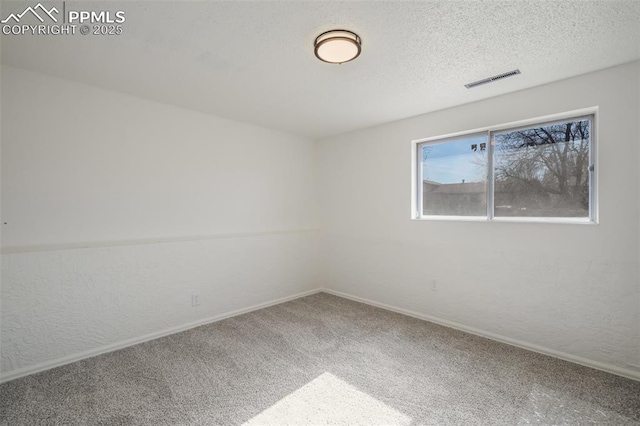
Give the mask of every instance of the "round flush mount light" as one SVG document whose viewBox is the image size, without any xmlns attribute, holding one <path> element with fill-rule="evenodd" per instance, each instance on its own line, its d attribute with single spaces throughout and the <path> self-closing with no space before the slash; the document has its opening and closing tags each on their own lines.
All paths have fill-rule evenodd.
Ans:
<svg viewBox="0 0 640 426">
<path fill-rule="evenodd" d="M 359 56 L 361 52 L 361 40 L 359 36 L 351 31 L 343 30 L 332 30 L 321 34 L 315 39 L 314 46 L 314 51 L 317 58 L 325 62 L 335 64 L 340 64 L 351 61 Z"/>
</svg>

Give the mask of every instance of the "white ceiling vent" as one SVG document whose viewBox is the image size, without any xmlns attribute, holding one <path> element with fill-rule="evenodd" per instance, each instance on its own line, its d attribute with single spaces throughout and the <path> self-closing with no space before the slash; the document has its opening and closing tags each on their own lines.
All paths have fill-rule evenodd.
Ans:
<svg viewBox="0 0 640 426">
<path fill-rule="evenodd" d="M 476 81 L 471 83 L 465 84 L 465 87 L 469 89 L 475 87 L 496 81 L 505 78 L 520 74 L 521 73 L 519 69 L 511 71 L 497 75 L 491 77 Z"/>
</svg>

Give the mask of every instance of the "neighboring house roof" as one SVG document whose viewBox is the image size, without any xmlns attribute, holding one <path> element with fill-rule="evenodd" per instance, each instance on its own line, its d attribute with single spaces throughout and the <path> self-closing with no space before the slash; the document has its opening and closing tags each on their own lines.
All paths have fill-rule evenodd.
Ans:
<svg viewBox="0 0 640 426">
<path fill-rule="evenodd" d="M 486 184 L 483 182 L 454 183 L 446 184 L 430 181 L 424 181 L 425 185 L 425 192 L 436 193 L 456 194 L 477 193 L 484 193 L 486 190 Z"/>
</svg>

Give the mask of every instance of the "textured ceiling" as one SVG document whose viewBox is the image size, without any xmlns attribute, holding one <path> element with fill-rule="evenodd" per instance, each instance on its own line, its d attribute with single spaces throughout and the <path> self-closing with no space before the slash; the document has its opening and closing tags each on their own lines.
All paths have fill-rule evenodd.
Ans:
<svg viewBox="0 0 640 426">
<path fill-rule="evenodd" d="M 150 99 L 284 131 L 319 138 L 469 102 L 589 72 L 640 58 L 640 1 L 441 1 L 405 2 L 185 2 L 66 2 L 67 9 L 125 10 L 127 19 L 121 36 L 2 36 L 2 62 L 7 64 Z M 363 37 L 363 52 L 357 60 L 341 65 L 320 63 L 313 55 L 313 40 L 319 33 L 334 28 L 350 29 Z M 464 84 L 517 68 L 523 74 L 474 89 L 465 89 Z M 22 10 L 27 2 L 3 2 L 1 14 Z M 61 2 L 43 2 L 51 6 Z"/>
</svg>

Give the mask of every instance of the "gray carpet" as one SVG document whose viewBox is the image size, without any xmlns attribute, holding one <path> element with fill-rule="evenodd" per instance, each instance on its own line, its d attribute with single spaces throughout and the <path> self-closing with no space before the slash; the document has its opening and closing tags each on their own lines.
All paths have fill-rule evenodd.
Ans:
<svg viewBox="0 0 640 426">
<path fill-rule="evenodd" d="M 86 424 L 91 425 L 218 425 L 391 424 L 404 425 L 483 424 L 640 424 L 640 383 L 355 302 L 321 293 L 26 377 L 0 385 L 0 425 Z"/>
</svg>

